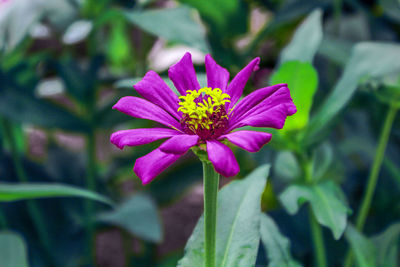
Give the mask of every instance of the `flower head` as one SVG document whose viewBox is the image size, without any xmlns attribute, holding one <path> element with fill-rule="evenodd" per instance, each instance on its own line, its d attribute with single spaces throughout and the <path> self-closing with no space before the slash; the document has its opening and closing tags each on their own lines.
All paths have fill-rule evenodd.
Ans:
<svg viewBox="0 0 400 267">
<path fill-rule="evenodd" d="M 169 76 L 181 96 L 176 95 L 155 71 L 149 71 L 140 82 L 134 85 L 135 90 L 145 99 L 131 96 L 123 97 L 115 104 L 113 108 L 133 117 L 152 120 L 164 125 L 169 128 L 135 129 L 118 131 L 111 135 L 111 142 L 121 149 L 125 146 L 134 146 L 146 144 L 161 139 L 167 139 L 160 147 L 135 161 L 134 171 L 146 185 L 192 147 L 201 146 L 206 148 L 208 157 L 217 172 L 227 177 L 236 175 L 239 171 L 239 166 L 230 148 L 220 141 L 226 140 L 241 148 L 254 153 L 271 140 L 271 133 L 243 130 L 233 130 L 246 126 L 275 128 L 279 129 L 283 127 L 286 117 L 292 115 L 296 112 L 296 108 L 290 96 L 290 92 L 285 83 L 259 89 L 253 92 L 239 101 L 246 83 L 253 71 L 258 70 L 259 58 L 253 60 L 233 78 L 229 84 L 229 74 L 227 70 L 220 66 L 208 54 L 205 60 L 207 79 L 207 87 L 201 88 L 197 80 L 190 53 L 186 53 L 181 60 L 169 69 Z"/>
<path fill-rule="evenodd" d="M 179 96 L 180 99 L 178 111 L 182 112 L 181 126 L 185 133 L 198 135 L 203 140 L 207 140 L 216 138 L 222 135 L 228 125 L 228 114 L 225 108 L 225 104 L 230 102 L 230 96 L 218 88 L 213 89 L 209 87 L 205 87 L 198 90 L 187 90 L 185 96 Z"/>
</svg>

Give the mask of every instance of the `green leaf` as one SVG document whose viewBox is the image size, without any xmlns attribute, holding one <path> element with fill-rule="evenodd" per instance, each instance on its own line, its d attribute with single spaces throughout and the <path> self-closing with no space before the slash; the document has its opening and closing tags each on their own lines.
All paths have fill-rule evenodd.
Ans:
<svg viewBox="0 0 400 267">
<path fill-rule="evenodd" d="M 205 35 L 205 31 L 202 26 L 193 19 L 192 9 L 181 5 L 181 7 L 165 9 L 140 11 L 126 12 L 125 14 L 128 20 L 147 32 L 166 39 L 173 42 L 183 43 L 189 46 L 197 48 L 205 52 L 209 51 Z"/>
<path fill-rule="evenodd" d="M 331 229 L 335 239 L 339 239 L 345 230 L 347 222 L 347 216 L 348 210 L 347 203 L 343 202 L 341 191 L 337 185 L 331 181 L 327 181 L 321 183 L 310 185 L 295 184 L 288 187 L 279 197 L 281 202 L 287 211 L 292 215 L 297 213 L 301 205 L 305 202 L 309 202 L 318 222 L 323 225 Z"/>
<path fill-rule="evenodd" d="M 342 65 L 344 66 L 347 62 L 350 57 L 353 44 L 347 40 L 340 39 L 327 35 L 325 35 L 319 48 L 318 53 L 329 59 L 331 61 L 341 66 Z"/>
<path fill-rule="evenodd" d="M 28 261 L 27 250 L 25 242 L 23 238 L 18 234 L 13 232 L 5 231 L 0 231 L 0 251 L 1 267 L 29 267 Z"/>
<path fill-rule="evenodd" d="M 112 202 L 107 198 L 94 192 L 86 190 L 72 186 L 59 184 L 45 183 L 21 183 L 17 184 L 5 183 L 0 183 L 0 202 L 9 202 L 22 200 L 42 198 L 57 197 L 81 197 L 104 203 L 112 206 Z"/>
<path fill-rule="evenodd" d="M 276 157 L 275 160 L 274 169 L 274 173 L 279 177 L 287 181 L 292 181 L 299 177 L 301 173 L 300 167 L 293 153 L 289 151 L 280 151 Z"/>
<path fill-rule="evenodd" d="M 367 238 L 362 234 L 353 226 L 349 225 L 346 230 L 345 235 L 356 257 L 357 264 L 361 267 L 373 267 L 377 266 L 388 267 L 398 267 L 398 245 L 400 238 L 400 223 L 396 223 L 387 228 L 385 231 L 371 238 Z"/>
<path fill-rule="evenodd" d="M 269 262 L 269 267 L 297 267 L 302 266 L 293 259 L 290 253 L 290 243 L 289 239 L 284 236 L 280 233 L 279 229 L 275 223 L 270 217 L 265 214 L 262 214 L 261 217 L 260 227 L 261 239 L 264 245 L 268 256 Z"/>
<path fill-rule="evenodd" d="M 347 230 L 346 228 L 345 236 L 349 243 L 354 253 L 357 262 L 360 267 L 373 267 L 377 266 L 376 263 L 376 250 L 372 241 L 367 238 L 357 231 L 352 225 L 348 225 Z"/>
<path fill-rule="evenodd" d="M 305 136 L 305 140 L 310 143 L 314 141 L 320 132 L 348 102 L 354 93 L 360 81 L 366 77 L 378 78 L 388 74 L 400 71 L 400 45 L 388 43 L 370 42 L 365 42 L 357 44 L 353 49 L 351 57 L 347 64 L 341 77 L 332 92 L 327 98 L 314 117 L 310 121 Z"/>
<path fill-rule="evenodd" d="M 281 53 L 280 58 L 280 62 L 282 63 L 295 60 L 312 63 L 314 57 L 321 43 L 323 35 L 322 28 L 322 10 L 317 9 L 311 13 L 296 30 L 296 31 L 290 43 L 285 47 Z"/>
<path fill-rule="evenodd" d="M 308 122 L 310 110 L 313 102 L 313 97 L 316 91 L 318 84 L 318 76 L 316 71 L 310 63 L 304 62 L 304 63 L 297 61 L 290 61 L 282 64 L 276 73 L 271 78 L 271 84 L 287 83 L 291 93 L 294 102 L 297 108 L 297 113 L 286 120 L 284 129 L 279 132 L 285 131 L 296 130 L 303 128 Z"/>
<path fill-rule="evenodd" d="M 216 255 L 216 266 L 223 267 L 245 267 L 254 266 L 256 259 L 260 238 L 260 233 L 259 228 L 261 209 L 260 207 L 261 195 L 264 189 L 269 171 L 269 165 L 263 165 L 255 170 L 244 179 L 231 182 L 220 191 L 218 197 L 217 224 Z M 178 264 L 179 267 L 183 267 L 204 266 L 204 219 L 201 217 L 185 248 L 185 256 Z"/>
<path fill-rule="evenodd" d="M 196 0 L 180 0 L 181 2 L 186 3 L 197 9 L 205 22 L 209 24 L 210 31 L 215 31 L 221 35 L 229 35 L 246 32 L 247 28 L 247 21 L 248 9 L 247 5 L 245 1 L 229 0 L 204 0 L 200 1 Z"/>
<path fill-rule="evenodd" d="M 360 42 L 369 40 L 372 38 L 371 33 L 371 29 L 370 24 L 367 13 L 361 12 L 350 14 L 343 14 L 340 19 L 341 20 L 336 21 L 336 18 L 330 19 L 327 20 L 324 26 L 324 32 L 330 34 L 339 38 L 353 42 Z"/>
<path fill-rule="evenodd" d="M 384 232 L 378 235 L 373 237 L 372 240 L 374 243 L 377 250 L 377 266 L 391 267 L 395 267 L 399 266 L 398 261 L 398 246 L 400 238 L 400 223 L 396 223 L 387 228 Z"/>
<path fill-rule="evenodd" d="M 116 18 L 111 23 L 111 31 L 108 42 L 107 47 L 107 56 L 109 60 L 110 60 L 114 67 L 119 68 L 126 68 L 131 60 L 131 54 L 132 54 L 128 31 L 126 30 L 127 26 L 125 20 L 120 19 Z"/>
<path fill-rule="evenodd" d="M 324 177 L 332 163 L 333 159 L 333 154 L 332 147 L 327 143 L 323 143 L 323 144 L 317 147 L 314 151 L 312 159 L 313 171 L 313 180 L 317 181 L 322 179 Z"/>
<path fill-rule="evenodd" d="M 98 218 L 99 221 L 118 226 L 128 231 L 133 235 L 145 240 L 158 243 L 162 241 L 162 229 L 156 206 L 152 199 L 148 196 L 143 194 L 136 194 L 110 212 L 103 213 Z"/>
</svg>

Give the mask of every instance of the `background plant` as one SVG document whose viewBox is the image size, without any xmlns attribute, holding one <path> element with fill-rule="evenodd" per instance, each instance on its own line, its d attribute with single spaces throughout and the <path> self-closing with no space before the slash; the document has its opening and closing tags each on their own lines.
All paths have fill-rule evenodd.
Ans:
<svg viewBox="0 0 400 267">
<path fill-rule="evenodd" d="M 9 0 L 0 2 L 0 114 L 1 118 L 0 167 L 0 258 L 9 260 L 6 266 L 131 266 L 174 266 L 197 260 L 191 256 L 202 230 L 197 226 L 184 254 L 183 246 L 201 213 L 201 198 L 196 197 L 196 190 L 201 182 L 201 165 L 194 156 L 188 156 L 147 187 L 142 187 L 132 171 L 132 162 L 159 144 L 152 144 L 119 153 L 108 142 L 109 134 L 116 129 L 150 127 L 150 122 L 132 119 L 110 109 L 121 96 L 135 94 L 131 87 L 148 69 L 156 69 L 162 77 L 167 77 L 167 67 L 188 50 L 199 55 L 209 53 L 233 75 L 252 58 L 261 56 L 261 67 L 244 90 L 246 94 L 267 85 L 287 82 L 299 112 L 287 121 L 285 129 L 274 133 L 272 144 L 254 155 L 235 151 L 242 169 L 236 180 L 221 191 L 220 205 L 233 208 L 235 201 L 245 200 L 246 207 L 226 209 L 222 215 L 231 224 L 235 215 L 246 218 L 243 210 L 255 216 L 230 227 L 236 249 L 226 242 L 216 250 L 223 254 L 221 266 L 235 266 L 234 257 L 243 245 L 252 248 L 242 255 L 244 266 L 318 266 L 351 266 L 352 262 L 360 266 L 398 266 L 400 172 L 399 165 L 399 132 L 397 111 L 400 92 L 400 4 L 395 0 L 366 1 L 348 0 L 324 1 L 236 1 L 232 0 L 182 1 Z M 252 228 L 250 244 L 239 231 Z M 53 196 L 82 196 L 89 199 L 73 198 L 33 199 Z M 205 68 L 195 57 L 197 73 Z M 189 233 L 180 234 L 184 225 L 190 225 Z M 237 199 L 226 199 L 235 189 Z M 199 82 L 205 82 L 204 75 L 199 74 Z M 93 198 L 113 205 L 93 202 Z M 104 252 L 117 251 L 105 258 Z M 177 216 L 176 210 L 189 210 Z M 247 189 L 253 193 L 241 195 Z"/>
</svg>

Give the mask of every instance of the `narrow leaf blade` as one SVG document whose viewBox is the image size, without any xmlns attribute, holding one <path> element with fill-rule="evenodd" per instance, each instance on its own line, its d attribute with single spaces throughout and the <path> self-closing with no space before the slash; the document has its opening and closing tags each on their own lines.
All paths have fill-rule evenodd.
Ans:
<svg viewBox="0 0 400 267">
<path fill-rule="evenodd" d="M 296 30 L 296 31 L 291 41 L 284 49 L 281 54 L 281 63 L 294 60 L 298 60 L 304 62 L 312 62 L 315 55 L 322 41 L 323 36 L 322 25 L 322 9 L 317 9 L 311 13 Z"/>
<path fill-rule="evenodd" d="M 21 183 L 17 184 L 5 183 L 0 183 L 0 202 L 9 202 L 22 200 L 42 198 L 57 197 L 80 197 L 89 199 L 101 202 L 105 204 L 112 205 L 111 200 L 99 194 L 87 190 L 72 186 L 59 184 L 43 183 Z"/>
</svg>

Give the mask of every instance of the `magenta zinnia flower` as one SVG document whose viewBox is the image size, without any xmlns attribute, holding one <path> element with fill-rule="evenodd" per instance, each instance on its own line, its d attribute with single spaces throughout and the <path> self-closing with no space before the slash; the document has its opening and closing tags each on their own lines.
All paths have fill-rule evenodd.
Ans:
<svg viewBox="0 0 400 267">
<path fill-rule="evenodd" d="M 279 129 L 283 127 L 286 117 L 292 115 L 296 112 L 296 108 L 291 98 L 289 89 L 286 84 L 280 84 L 256 90 L 238 102 L 246 83 L 253 71 L 257 70 L 260 59 L 256 58 L 240 71 L 229 84 L 229 74 L 227 70 L 216 63 L 209 54 L 205 57 L 207 80 L 207 87 L 201 88 L 196 76 L 190 53 L 186 53 L 178 63 L 170 67 L 168 74 L 181 96 L 175 94 L 155 71 L 149 71 L 140 82 L 133 87 L 144 99 L 131 96 L 123 97 L 112 107 L 132 117 L 153 120 L 170 128 L 135 129 L 118 131 L 111 135 L 111 142 L 121 149 L 125 146 L 134 146 L 143 145 L 161 139 L 169 138 L 157 148 L 148 154 L 136 160 L 134 167 L 134 171 L 144 184 L 148 183 L 195 145 L 207 150 L 208 157 L 217 172 L 226 177 L 235 176 L 239 171 L 239 165 L 231 149 L 220 141 L 227 140 L 237 146 L 250 152 L 256 152 L 271 139 L 271 133 L 243 130 L 234 130 L 245 126 L 274 128 Z"/>
</svg>

